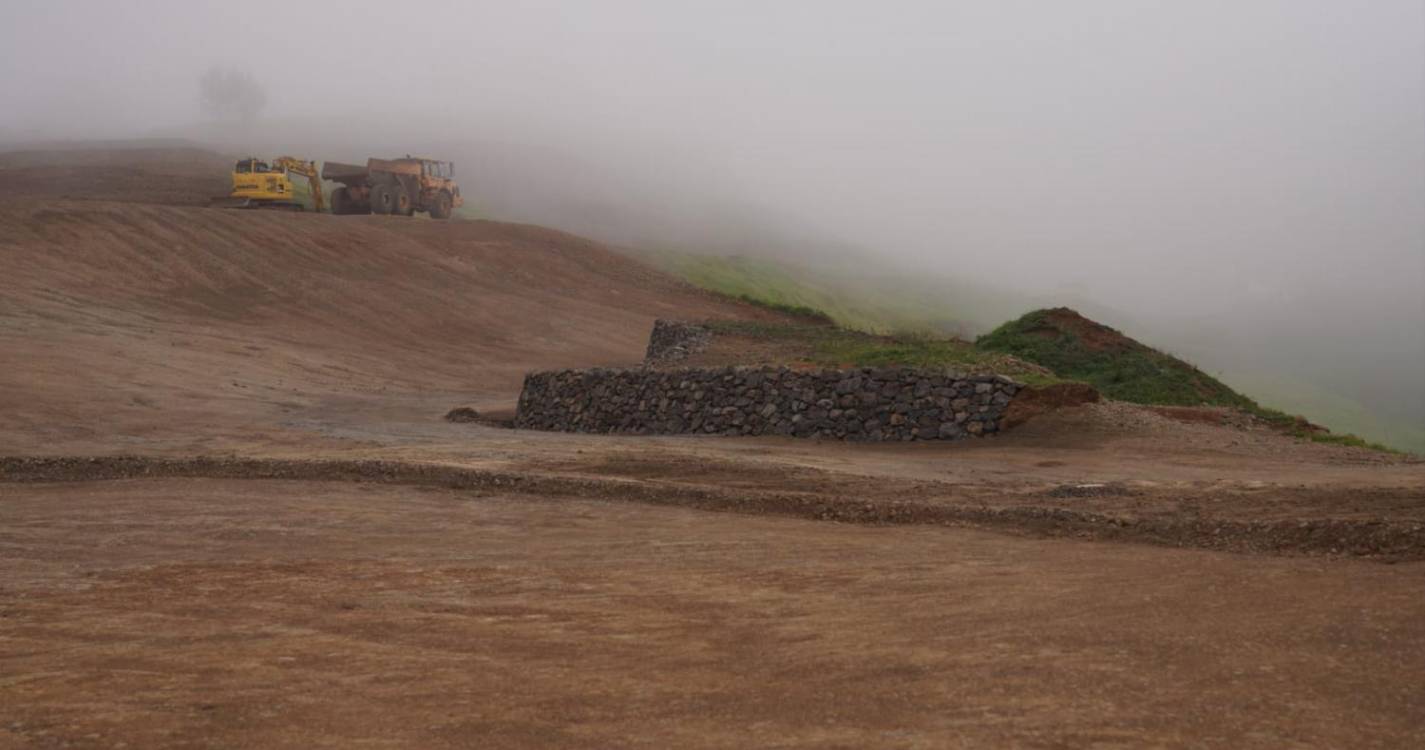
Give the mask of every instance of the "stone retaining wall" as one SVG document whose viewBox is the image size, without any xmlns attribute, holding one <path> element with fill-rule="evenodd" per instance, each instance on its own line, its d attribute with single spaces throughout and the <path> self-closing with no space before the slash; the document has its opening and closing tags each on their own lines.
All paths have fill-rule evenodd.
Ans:
<svg viewBox="0 0 1425 750">
<path fill-rule="evenodd" d="M 651 332 L 645 355 L 645 364 L 654 364 L 675 362 L 705 350 L 713 338 L 713 332 L 705 326 L 677 321 L 657 319 Z"/>
<path fill-rule="evenodd" d="M 997 433 L 1004 411 L 1021 386 L 1001 376 L 960 376 L 899 368 L 807 371 L 765 367 L 755 368 L 688 369 L 669 371 L 592 369 L 532 373 L 526 377 L 515 417 L 515 427 L 570 432 L 661 434 L 780 435 L 874 441 L 952 439 Z"/>
</svg>

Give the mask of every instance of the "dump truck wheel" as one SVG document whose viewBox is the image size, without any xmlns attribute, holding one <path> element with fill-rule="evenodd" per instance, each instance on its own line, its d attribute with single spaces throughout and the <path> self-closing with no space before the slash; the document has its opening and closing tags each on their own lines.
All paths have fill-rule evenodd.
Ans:
<svg viewBox="0 0 1425 750">
<path fill-rule="evenodd" d="M 447 219 L 451 216 L 452 210 L 452 200 L 451 196 L 448 192 L 442 191 L 437 194 L 429 211 L 429 214 L 432 219 Z"/>
<path fill-rule="evenodd" d="M 414 213 L 411 197 L 406 189 L 401 186 L 393 186 L 393 204 L 392 213 L 404 216 L 410 216 Z"/>
<path fill-rule="evenodd" d="M 385 183 L 377 183 L 370 188 L 370 200 L 372 213 L 384 215 L 392 213 L 395 203 L 395 197 L 391 186 Z"/>
<path fill-rule="evenodd" d="M 344 187 L 334 190 L 330 197 L 330 203 L 331 213 L 335 215 L 343 215 L 352 213 L 352 203 L 348 189 Z"/>
</svg>

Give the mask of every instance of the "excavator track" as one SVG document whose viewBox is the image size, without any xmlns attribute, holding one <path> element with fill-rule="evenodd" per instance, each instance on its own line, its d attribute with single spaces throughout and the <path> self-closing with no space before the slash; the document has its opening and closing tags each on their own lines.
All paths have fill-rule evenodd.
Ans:
<svg viewBox="0 0 1425 750">
<path fill-rule="evenodd" d="M 211 199 L 209 203 L 210 208 L 246 210 L 277 210 L 301 212 L 306 210 L 304 205 L 294 202 L 272 201 L 264 201 L 247 198 L 237 198 L 229 196 L 222 196 Z"/>
</svg>

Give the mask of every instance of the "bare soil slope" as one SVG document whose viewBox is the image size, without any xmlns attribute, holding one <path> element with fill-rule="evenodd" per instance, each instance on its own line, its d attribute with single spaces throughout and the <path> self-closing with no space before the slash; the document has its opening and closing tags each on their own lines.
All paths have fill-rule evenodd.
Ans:
<svg viewBox="0 0 1425 750">
<path fill-rule="evenodd" d="M 524 372 L 541 367 L 637 364 L 654 318 L 690 313 L 714 317 L 766 317 L 760 309 L 712 297 L 584 239 L 542 228 L 489 222 L 436 222 L 384 217 L 353 217 L 26 199 L 0 209 L 0 262 L 6 270 L 0 302 L 0 341 L 11 363 L 0 372 L 0 407 L 8 417 L 0 428 L 0 450 L 32 449 L 35 434 L 62 444 L 66 436 L 134 437 L 145 416 L 186 423 L 179 431 L 201 430 L 226 414 L 245 422 L 335 394 L 435 391 L 513 398 Z"/>
<path fill-rule="evenodd" d="M 228 194 L 233 159 L 203 148 L 166 146 L 141 146 L 125 148 L 55 148 L 0 152 L 0 203 L 22 196 L 41 196 L 53 199 L 84 199 L 203 206 L 213 197 Z"/>
</svg>

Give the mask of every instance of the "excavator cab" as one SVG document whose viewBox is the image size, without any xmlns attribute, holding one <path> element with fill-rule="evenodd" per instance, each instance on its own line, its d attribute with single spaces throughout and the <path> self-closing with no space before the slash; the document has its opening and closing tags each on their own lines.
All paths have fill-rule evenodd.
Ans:
<svg viewBox="0 0 1425 750">
<path fill-rule="evenodd" d="M 267 163 L 255 158 L 249 158 L 238 161 L 235 166 L 234 172 L 243 174 L 262 173 L 268 173 L 272 171 L 271 167 Z"/>
</svg>

